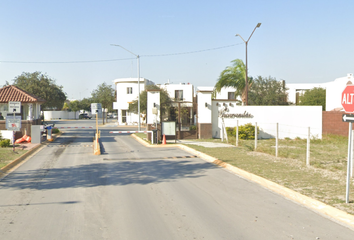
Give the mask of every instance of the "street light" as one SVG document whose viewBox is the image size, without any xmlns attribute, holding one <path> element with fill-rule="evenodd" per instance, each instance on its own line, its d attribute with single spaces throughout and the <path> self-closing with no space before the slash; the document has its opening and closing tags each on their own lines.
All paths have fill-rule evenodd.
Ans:
<svg viewBox="0 0 354 240">
<path fill-rule="evenodd" d="M 117 46 L 123 48 L 123 49 L 137 57 L 137 64 L 138 80 L 138 131 L 142 130 L 141 129 L 140 111 L 140 63 L 139 65 L 140 60 L 140 56 L 135 54 L 127 49 L 119 45 L 113 44 L 110 45 L 113 46 Z"/>
<path fill-rule="evenodd" d="M 246 71 L 245 88 L 245 104 L 247 107 L 248 103 L 248 68 L 247 53 L 247 49 L 248 43 L 255 30 L 261 26 L 261 23 L 258 23 L 251 34 L 247 41 L 244 40 L 240 34 L 236 34 L 236 36 L 238 36 L 245 42 L 246 50 Z"/>
</svg>

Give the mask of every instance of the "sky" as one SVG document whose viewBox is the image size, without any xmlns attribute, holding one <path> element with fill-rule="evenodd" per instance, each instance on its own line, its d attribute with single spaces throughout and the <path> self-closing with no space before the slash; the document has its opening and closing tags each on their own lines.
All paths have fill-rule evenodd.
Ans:
<svg viewBox="0 0 354 240">
<path fill-rule="evenodd" d="M 137 77 L 137 59 L 135 55 L 140 55 L 140 76 L 148 79 L 158 84 L 169 83 L 188 83 L 198 86 L 214 86 L 221 72 L 235 59 L 245 60 L 245 45 L 241 38 L 234 35 L 240 34 L 246 41 L 258 23 L 262 24 L 255 31 L 248 43 L 248 64 L 249 76 L 271 77 L 291 83 L 320 83 L 329 82 L 354 72 L 354 19 L 353 15 L 354 1 L 346 0 L 329 1 L 321 0 L 267 0 L 219 0 L 215 1 L 183 0 L 176 1 L 164 0 L 143 1 L 139 0 L 63 0 L 59 1 L 37 0 L 0 0 L 0 87 L 7 82 L 12 84 L 14 78 L 25 72 L 41 72 L 55 80 L 56 84 L 62 86 L 69 99 L 80 99 L 91 96 L 91 92 L 104 82 L 113 86 L 113 80 L 119 78 Z M 124 49 L 110 44 L 120 45 L 131 52 Z"/>
</svg>

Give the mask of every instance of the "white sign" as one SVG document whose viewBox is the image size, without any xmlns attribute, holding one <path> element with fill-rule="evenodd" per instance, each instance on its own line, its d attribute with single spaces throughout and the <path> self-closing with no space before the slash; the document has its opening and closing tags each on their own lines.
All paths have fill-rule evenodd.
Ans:
<svg viewBox="0 0 354 240">
<path fill-rule="evenodd" d="M 102 112 L 102 107 L 101 103 L 91 103 L 91 114 L 101 114 Z"/>
<path fill-rule="evenodd" d="M 18 131 L 20 131 L 21 127 L 21 116 L 15 116 L 15 118 L 12 116 L 7 116 L 6 119 L 6 126 L 7 130 Z"/>
<path fill-rule="evenodd" d="M 176 135 L 176 122 L 162 122 L 162 134 L 173 136 Z"/>
<path fill-rule="evenodd" d="M 21 113 L 21 102 L 9 101 L 8 106 L 8 113 Z"/>
</svg>

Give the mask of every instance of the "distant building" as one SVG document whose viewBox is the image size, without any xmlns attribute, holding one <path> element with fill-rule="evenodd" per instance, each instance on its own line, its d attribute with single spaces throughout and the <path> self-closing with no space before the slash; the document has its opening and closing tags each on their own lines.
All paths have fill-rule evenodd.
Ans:
<svg viewBox="0 0 354 240">
<path fill-rule="evenodd" d="M 347 84 L 354 84 L 354 78 L 352 73 L 348 73 L 346 77 L 338 78 L 331 82 L 323 83 L 310 83 L 300 84 L 302 83 L 296 84 L 286 84 L 288 96 L 288 101 L 298 105 L 300 96 L 306 91 L 312 89 L 316 87 L 318 88 L 322 88 L 326 89 L 326 111 L 331 111 L 335 110 L 338 111 L 342 110 L 341 99 L 341 94 Z"/>
<path fill-rule="evenodd" d="M 129 125 L 138 124 L 139 120 L 138 118 L 138 114 L 133 113 L 129 112 L 129 104 L 135 100 L 137 100 L 140 93 L 138 91 L 138 78 L 120 78 L 113 81 L 115 85 L 116 95 L 116 101 L 113 105 L 113 109 L 117 110 L 117 117 L 119 125 L 125 125 L 125 124 Z M 149 80 L 144 78 L 140 78 L 140 92 L 145 91 L 147 85 L 153 85 L 154 83 Z"/>
</svg>

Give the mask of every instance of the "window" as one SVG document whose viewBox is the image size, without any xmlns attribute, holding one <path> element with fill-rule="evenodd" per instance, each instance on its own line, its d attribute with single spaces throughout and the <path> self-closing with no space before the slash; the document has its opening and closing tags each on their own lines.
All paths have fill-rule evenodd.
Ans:
<svg viewBox="0 0 354 240">
<path fill-rule="evenodd" d="M 230 100 L 234 100 L 235 98 L 235 93 L 233 92 L 228 92 L 228 99 Z"/>
<path fill-rule="evenodd" d="M 127 113 L 127 110 L 122 110 L 122 115 L 121 113 L 122 119 L 122 123 L 126 123 L 127 115 L 126 117 Z"/>
<path fill-rule="evenodd" d="M 175 90 L 175 99 L 178 101 L 183 101 L 183 90 Z"/>
<path fill-rule="evenodd" d="M 127 94 L 132 94 L 132 87 L 127 87 Z"/>
</svg>

